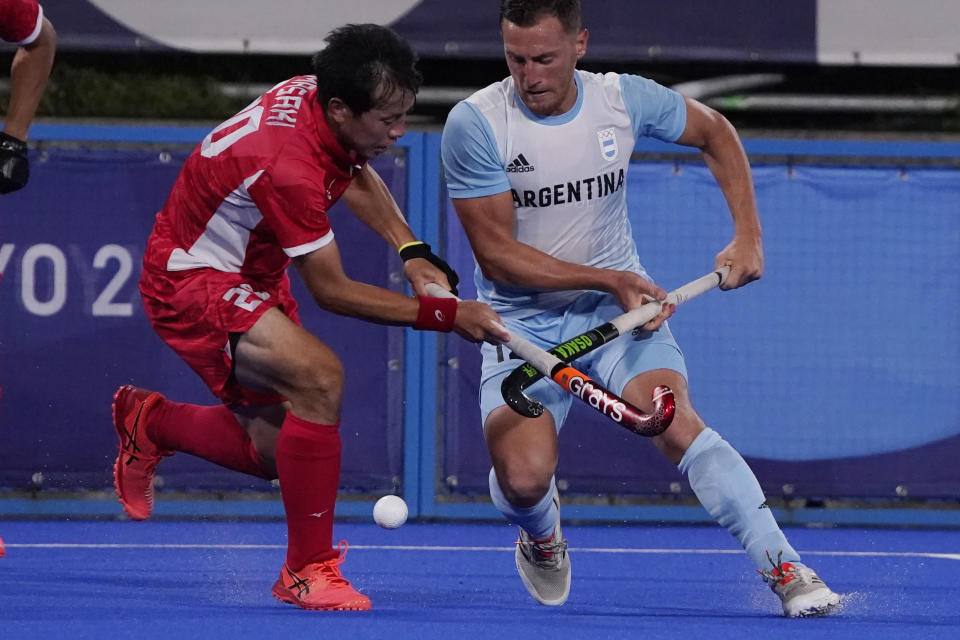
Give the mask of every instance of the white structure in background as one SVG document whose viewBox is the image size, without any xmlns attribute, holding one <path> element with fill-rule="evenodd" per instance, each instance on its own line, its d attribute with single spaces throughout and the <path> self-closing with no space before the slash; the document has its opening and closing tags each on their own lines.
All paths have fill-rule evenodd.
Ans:
<svg viewBox="0 0 960 640">
<path fill-rule="evenodd" d="M 817 9 L 817 54 L 819 63 L 833 65 L 922 66 L 960 66 L 960 0 L 818 0 Z"/>
<path fill-rule="evenodd" d="M 419 4 L 419 0 L 362 0 L 350 2 L 319 2 L 315 0 L 284 0 L 278 3 L 225 0 L 88 0 L 95 6 L 126 27 L 170 47 L 206 53 L 265 53 L 288 54 L 312 53 L 322 47 L 322 38 L 332 29 L 348 23 L 367 23 L 390 24 Z"/>
</svg>

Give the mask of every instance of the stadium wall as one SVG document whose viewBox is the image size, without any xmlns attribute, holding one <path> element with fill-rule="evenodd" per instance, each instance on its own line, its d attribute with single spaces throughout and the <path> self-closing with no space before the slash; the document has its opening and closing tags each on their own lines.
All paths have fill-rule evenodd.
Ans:
<svg viewBox="0 0 960 640">
<path fill-rule="evenodd" d="M 760 282 L 731 293 L 714 292 L 684 307 L 670 323 L 687 357 L 693 398 L 700 413 L 747 457 L 784 522 L 960 525 L 960 358 L 960 143 L 749 139 L 765 236 L 768 272 Z M 119 510 L 107 494 L 116 444 L 110 420 L 110 396 L 117 386 L 133 382 L 186 402 L 212 403 L 214 398 L 147 326 L 136 289 L 144 241 L 183 160 L 205 131 L 198 128 L 36 126 L 31 135 L 37 141 L 30 187 L 0 200 L 0 388 L 0 515 L 115 514 Z M 395 491 L 405 496 L 414 515 L 423 518 L 496 518 L 485 497 L 487 461 L 476 406 L 477 349 L 457 339 L 346 320 L 315 309 L 295 277 L 305 325 L 337 349 L 347 370 L 341 517 L 367 515 L 371 497 Z M 708 521 L 678 472 L 645 443 L 577 407 L 563 433 L 558 479 L 569 502 L 568 517 L 587 520 Z M 668 290 L 707 271 L 730 234 L 729 216 L 710 175 L 694 156 L 652 142 L 637 149 L 628 184 L 632 223 L 646 268 Z M 420 235 L 439 248 L 464 277 L 468 297 L 473 259 L 441 185 L 437 133 L 410 133 L 397 152 L 374 162 Z M 159 516 L 280 516 L 275 487 L 178 454 L 161 466 Z M 331 215 L 348 274 L 399 291 L 403 286 L 399 260 L 361 224 L 339 207 Z"/>
</svg>

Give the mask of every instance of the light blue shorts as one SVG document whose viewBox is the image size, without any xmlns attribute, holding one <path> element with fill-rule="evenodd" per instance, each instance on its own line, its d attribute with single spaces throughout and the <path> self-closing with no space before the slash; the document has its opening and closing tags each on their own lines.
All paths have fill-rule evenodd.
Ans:
<svg viewBox="0 0 960 640">
<path fill-rule="evenodd" d="M 621 395 L 628 382 L 641 373 L 657 369 L 675 370 L 686 378 L 687 373 L 683 355 L 665 321 L 657 331 L 637 331 L 629 336 L 623 336 L 573 361 L 574 366 L 617 395 Z M 588 292 L 580 297 L 571 305 L 517 320 L 501 316 L 511 333 L 517 333 L 546 350 L 609 321 L 624 312 L 612 295 L 598 292 Z M 494 409 L 505 404 L 501 392 L 502 381 L 524 361 L 510 358 L 508 349 L 485 343 L 481 347 L 482 363 L 479 399 L 483 424 Z M 524 393 L 540 402 L 553 415 L 558 432 L 565 421 L 574 397 L 549 378 L 545 377 L 529 387 Z"/>
</svg>

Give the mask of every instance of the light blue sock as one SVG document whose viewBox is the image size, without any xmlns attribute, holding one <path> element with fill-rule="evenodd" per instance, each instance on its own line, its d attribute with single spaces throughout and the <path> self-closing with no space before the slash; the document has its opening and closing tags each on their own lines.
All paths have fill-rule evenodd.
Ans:
<svg viewBox="0 0 960 640">
<path fill-rule="evenodd" d="M 548 539 L 552 534 L 559 515 L 558 511 L 553 502 L 553 493 L 555 489 L 555 479 L 551 478 L 551 486 L 543 498 L 534 507 L 524 508 L 516 507 L 507 500 L 500 487 L 495 471 L 492 467 L 489 474 L 489 488 L 492 501 L 494 505 L 511 523 L 523 529 L 534 539 Z"/>
<path fill-rule="evenodd" d="M 691 487 L 705 509 L 739 541 L 757 568 L 769 570 L 771 566 L 766 556 L 767 550 L 775 561 L 781 549 L 783 562 L 800 562 L 800 557 L 787 541 L 766 504 L 764 495 L 754 474 L 739 453 L 735 450 L 712 429 L 708 428 L 700 433 L 684 454 L 678 467 L 687 477 Z"/>
</svg>

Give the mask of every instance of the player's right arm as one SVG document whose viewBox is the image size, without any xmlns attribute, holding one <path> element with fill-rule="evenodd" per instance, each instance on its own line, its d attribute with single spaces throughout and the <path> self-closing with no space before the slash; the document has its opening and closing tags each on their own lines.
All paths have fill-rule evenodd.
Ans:
<svg viewBox="0 0 960 640">
<path fill-rule="evenodd" d="M 0 138 L 0 193 L 10 193 L 25 186 L 29 178 L 29 166 L 26 141 L 30 125 L 34 117 L 51 70 L 56 46 L 56 35 L 52 25 L 43 15 L 42 8 L 33 0 L 4 0 L 0 5 L 0 39 L 19 45 L 11 66 L 10 98 Z"/>
<path fill-rule="evenodd" d="M 603 291 L 614 295 L 624 310 L 636 308 L 645 302 L 648 295 L 661 300 L 667 296 L 665 291 L 633 272 L 603 269 L 562 261 L 515 239 L 513 231 L 514 218 L 511 192 L 476 198 L 459 198 L 452 201 L 485 278 L 503 284 L 540 289 L 568 290 L 585 289 Z M 645 326 L 650 330 L 656 329 L 669 313 Z"/>
<path fill-rule="evenodd" d="M 358 318 L 381 324 L 411 326 L 422 325 L 421 304 L 429 304 L 430 298 L 413 298 L 385 289 L 351 279 L 344 271 L 339 250 L 334 240 L 322 247 L 306 254 L 293 258 L 293 264 L 316 302 L 322 308 L 337 314 Z M 501 323 L 499 316 L 486 305 L 475 301 L 460 301 L 456 306 L 453 330 L 466 339 L 475 342 L 486 340 L 495 344 L 509 339 L 509 334 L 494 326 Z"/>
<path fill-rule="evenodd" d="M 584 289 L 604 291 L 613 294 L 626 310 L 641 305 L 646 294 L 660 300 L 666 297 L 665 291 L 632 272 L 603 269 L 562 261 L 516 239 L 514 205 L 509 183 L 490 131 L 478 113 L 467 103 L 460 103 L 450 112 L 443 133 L 441 149 L 444 168 L 453 204 L 485 278 L 505 285 L 545 290 L 569 290 Z"/>
<path fill-rule="evenodd" d="M 52 24 L 47 18 L 43 17 L 39 33 L 35 39 L 19 48 L 16 53 L 11 67 L 10 78 L 11 83 L 9 107 L 4 122 L 3 132 L 20 140 L 26 141 L 29 127 L 34 117 L 52 68 L 56 47 L 56 33 Z"/>
</svg>

